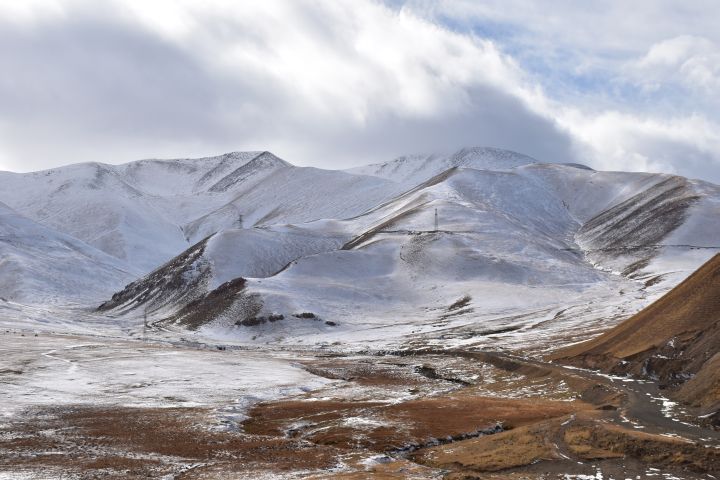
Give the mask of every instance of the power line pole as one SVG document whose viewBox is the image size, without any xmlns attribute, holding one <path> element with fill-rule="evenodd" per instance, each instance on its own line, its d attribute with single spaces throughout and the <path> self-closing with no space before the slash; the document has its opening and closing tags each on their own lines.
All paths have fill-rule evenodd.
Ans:
<svg viewBox="0 0 720 480">
<path fill-rule="evenodd" d="M 435 225 L 434 231 L 436 232 L 439 230 L 438 225 L 438 212 L 437 208 L 435 208 L 434 223 L 434 227 Z"/>
</svg>

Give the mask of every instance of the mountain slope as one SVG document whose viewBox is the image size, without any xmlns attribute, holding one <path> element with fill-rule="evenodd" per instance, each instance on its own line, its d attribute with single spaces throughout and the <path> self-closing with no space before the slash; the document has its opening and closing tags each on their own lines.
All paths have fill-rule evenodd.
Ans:
<svg viewBox="0 0 720 480">
<path fill-rule="evenodd" d="M 233 152 L 221 156 L 196 159 L 144 160 L 118 165 L 95 163 L 80 164 L 24 174 L 0 172 L 0 199 L 19 213 L 44 225 L 72 236 L 146 272 L 156 268 L 198 241 L 221 230 L 285 223 L 301 223 L 325 218 L 341 219 L 359 215 L 415 185 L 373 176 L 312 168 L 295 167 L 269 152 Z M 449 157 L 428 157 L 420 164 L 405 162 L 405 168 L 411 168 L 419 184 L 451 165 L 502 165 L 506 167 L 535 161 L 518 154 L 492 149 L 465 149 Z"/>
<path fill-rule="evenodd" d="M 140 273 L 120 261 L 70 236 L 54 231 L 18 214 L 5 205 L 0 204 L 0 296 L 6 301 L 37 304 L 56 304 L 85 303 L 109 294 Z"/>
<path fill-rule="evenodd" d="M 129 182 L 123 174 L 125 168 L 99 164 L 80 164 L 46 171 L 23 174 L 3 173 L 0 179 L 0 198 L 8 203 L 19 212 L 47 226 L 73 236 L 115 257 L 128 262 L 143 270 L 149 270 L 168 258 L 185 249 L 188 245 L 179 227 L 158 205 L 157 198 Z M 162 169 L 165 174 L 177 171 L 179 176 L 188 173 L 187 164 L 164 164 Z M 156 172 L 156 183 L 162 184 L 163 175 Z M 24 195 L 15 195 L 20 190 Z"/>
<path fill-rule="evenodd" d="M 528 156 L 507 150 L 485 147 L 463 148 L 450 155 L 438 155 L 440 154 L 402 156 L 393 161 L 348 169 L 347 172 L 355 174 L 376 176 L 406 185 L 415 186 L 453 167 L 463 167 L 479 169 L 498 170 L 509 169 L 523 165 L 538 163 L 538 161 Z"/>
<path fill-rule="evenodd" d="M 455 168 L 396 198 L 364 214 L 347 220 L 314 222 L 296 225 L 224 231 L 213 236 L 207 241 L 208 249 L 202 256 L 213 268 L 208 274 L 215 286 L 237 277 L 267 277 L 279 272 L 289 262 L 338 250 L 356 250 L 380 240 L 390 239 L 400 248 L 406 241 L 415 242 L 418 235 L 429 234 L 436 207 L 441 211 L 443 235 L 455 235 L 454 243 L 467 245 L 446 268 L 449 273 L 458 268 L 468 271 L 472 269 L 473 250 L 483 251 L 493 259 L 479 274 L 512 280 L 499 264 L 492 275 L 488 268 L 501 259 L 514 274 L 534 283 L 560 281 L 547 275 L 549 265 L 542 260 L 548 255 L 556 255 L 570 262 L 583 264 L 582 260 L 565 250 L 577 225 L 558 200 L 519 173 L 485 171 Z M 514 262 L 529 266 L 532 259 L 526 254 L 533 250 L 539 259 L 534 265 L 541 271 L 530 270 L 524 271 Z M 186 265 L 179 257 L 171 263 L 196 272 L 197 267 Z M 154 280 L 140 280 L 148 291 L 154 289 Z M 139 294 L 122 295 L 125 303 Z M 590 266 L 583 265 L 592 276 L 597 273 Z M 508 191 L 515 191 L 515 197 L 503 195 Z M 192 279 L 194 274 L 188 270 L 184 276 Z M 394 259 L 387 259 L 389 265 Z"/>
<path fill-rule="evenodd" d="M 306 167 L 294 167 L 278 170 L 267 176 L 263 182 L 251 188 L 242 187 L 236 190 L 233 198 L 216 210 L 187 224 L 183 229 L 192 242 L 225 228 L 246 228 L 287 223 L 303 223 L 323 219 L 343 219 L 358 215 L 402 191 L 402 187 L 392 182 L 374 177 L 347 174 L 343 172 Z"/>
<path fill-rule="evenodd" d="M 25 174 L 0 172 L 0 198 L 21 214 L 49 227 L 75 237 L 144 271 L 152 270 L 203 238 L 225 228 L 248 228 L 258 223 L 301 222 L 324 217 L 333 218 L 356 215 L 393 195 L 400 188 L 381 179 L 316 169 L 295 167 L 268 152 L 236 152 L 216 157 L 174 160 L 144 160 L 116 166 L 97 163 L 81 164 Z"/>
<path fill-rule="evenodd" d="M 538 164 L 520 168 L 531 174 L 563 202 L 571 216 L 582 226 L 575 234 L 575 241 L 588 260 L 599 268 L 651 283 L 676 284 L 720 249 L 718 241 L 720 230 L 717 220 L 720 216 L 720 187 L 709 183 L 665 174 L 616 172 L 600 172 L 550 164 Z"/>
<path fill-rule="evenodd" d="M 622 265 L 626 274 L 630 274 L 648 263 L 667 236 L 683 224 L 690 212 L 690 208 L 701 199 L 687 179 L 675 176 L 664 179 L 624 201 L 602 212 L 585 223 L 578 233 L 578 242 L 584 250 L 588 251 L 595 262 L 615 266 Z"/>
<path fill-rule="evenodd" d="M 381 339 L 456 328 L 479 330 L 486 318 L 488 330 L 524 329 L 534 322 L 551 324 L 563 305 L 588 305 L 596 297 L 623 304 L 612 311 L 612 320 L 645 305 L 644 301 L 674 285 L 718 249 L 712 244 L 720 235 L 720 189 L 713 185 L 662 174 L 595 171 L 580 165 L 546 164 L 516 153 L 476 147 L 449 155 L 407 157 L 350 173 L 293 166 L 268 152 L 239 152 L 201 159 L 147 160 L 121 165 L 85 164 L 26 174 L 0 173 L 0 198 L 8 197 L 26 213 L 50 228 L 64 231 L 114 255 L 121 268 L 147 274 L 128 279 L 102 281 L 114 288 L 112 297 L 93 286 L 86 291 L 89 302 L 132 326 L 145 311 L 168 327 L 189 328 L 242 341 L 338 341 L 349 338 Z M 529 323 L 520 326 L 509 318 L 521 311 Z M 634 248 L 616 249 L 619 241 Z M 260 321 L 283 316 L 283 322 Z"/>
<path fill-rule="evenodd" d="M 222 230 L 222 216 L 202 219 L 209 232 L 221 230 L 204 241 L 197 262 L 186 263 L 189 251 L 169 263 L 167 269 L 134 282 L 102 307 L 120 311 L 140 307 L 157 311 L 156 318 L 243 340 L 307 339 L 315 342 L 347 335 L 377 335 L 404 322 L 449 325 L 448 317 L 470 323 L 479 313 L 548 308 L 562 304 L 565 298 L 580 299 L 594 292 L 600 295 L 652 287 L 659 292 L 704 261 L 711 250 L 687 246 L 682 250 L 653 246 L 639 251 L 646 262 L 632 269 L 633 281 L 610 271 L 618 265 L 638 264 L 634 251 L 614 251 L 592 243 L 608 241 L 617 221 L 631 227 L 636 218 L 649 219 L 655 231 L 650 243 L 661 242 L 673 235 L 686 235 L 692 241 L 698 220 L 713 213 L 711 207 L 720 197 L 710 186 L 662 174 L 599 172 L 579 166 L 532 163 L 523 158 L 520 166 L 508 167 L 507 158 L 500 158 L 501 169 L 452 167 L 385 201 L 379 201 L 400 184 L 393 180 L 378 184 L 368 176 L 318 174 L 312 168 L 306 178 L 303 169 L 282 169 L 268 176 L 261 186 L 276 185 L 267 191 L 254 189 L 231 202 L 233 213 L 256 223 L 296 217 L 302 219 L 329 212 L 328 208 L 348 214 L 372 197 L 375 207 L 351 218 L 257 228 Z M 283 211 L 255 219 L 280 191 L 286 200 Z M 212 309 L 213 315 L 186 312 L 179 317 L 177 313 L 192 303 L 197 306 L 205 303 L 223 306 Z M 658 208 L 658 196 L 669 189 L 679 200 L 678 208 Z M 627 241 L 648 244 L 646 230 L 642 228 L 622 230 Z M 312 182 L 319 178 L 338 179 L 342 187 L 331 193 Z M 311 313 L 342 328 L 292 317 L 299 312 Z M 319 200 L 336 198 L 348 191 L 345 200 L 328 207 Z M 357 199 L 354 194 L 375 188 L 375 194 Z M 434 170 L 426 159 L 420 159 L 423 168 L 412 172 Z M 720 226 L 713 224 L 703 234 L 720 233 Z M 267 323 L 256 319 L 280 317 L 286 321 Z M 475 159 L 486 168 L 487 157 L 456 156 Z M 674 260 L 669 270 L 667 263 L 654 263 L 658 258 Z M 448 308 L 461 300 L 462 307 L 449 313 Z M 187 280 L 163 283 L 156 278 Z M 434 226 L 436 210 L 440 219 L 437 232 Z"/>
<path fill-rule="evenodd" d="M 149 274 L 127 285 L 100 306 L 100 310 L 130 311 L 137 308 L 154 312 L 161 309 L 171 313 L 202 297 L 226 282 L 243 277 L 265 278 L 283 269 L 290 262 L 303 256 L 338 249 L 350 236 L 338 230 L 334 222 L 318 222 L 301 227 L 289 226 L 279 226 L 262 229 L 227 229 L 206 238 Z"/>
<path fill-rule="evenodd" d="M 717 367 L 720 356 L 720 255 L 716 255 L 694 273 L 664 296 L 626 321 L 591 341 L 565 349 L 555 355 L 559 360 L 593 368 L 598 368 L 615 373 L 630 373 L 659 380 L 663 385 L 680 386 L 680 396 L 714 412 L 720 405 L 720 371 Z"/>
</svg>

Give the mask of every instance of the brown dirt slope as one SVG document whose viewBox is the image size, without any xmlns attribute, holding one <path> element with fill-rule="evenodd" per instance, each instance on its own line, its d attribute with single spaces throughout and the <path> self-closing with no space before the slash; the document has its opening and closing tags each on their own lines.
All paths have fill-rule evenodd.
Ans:
<svg viewBox="0 0 720 480">
<path fill-rule="evenodd" d="M 600 336 L 587 342 L 564 349 L 553 355 L 553 359 L 568 363 L 622 374 L 629 373 L 658 380 L 662 386 L 679 387 L 678 397 L 688 402 L 710 410 L 720 408 L 720 320 L 720 255 L 716 255 L 680 284 L 654 303 L 619 325 Z"/>
</svg>

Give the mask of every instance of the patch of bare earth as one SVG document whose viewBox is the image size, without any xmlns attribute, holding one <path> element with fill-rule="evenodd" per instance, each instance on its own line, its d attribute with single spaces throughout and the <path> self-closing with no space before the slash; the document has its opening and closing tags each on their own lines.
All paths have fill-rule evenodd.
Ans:
<svg viewBox="0 0 720 480">
<path fill-rule="evenodd" d="M 550 474 L 592 474 L 599 465 L 606 474 L 613 472 L 637 475 L 643 475 L 649 468 L 660 467 L 684 476 L 680 478 L 701 478 L 702 473 L 715 472 L 720 462 L 720 454 L 717 450 L 683 440 L 641 432 L 606 423 L 607 413 L 586 411 L 577 414 L 578 420 L 573 417 L 549 420 L 521 427 L 494 435 L 475 438 L 453 444 L 428 448 L 412 455 L 411 459 L 424 465 L 453 472 L 448 478 L 556 478 L 542 476 Z"/>
<path fill-rule="evenodd" d="M 301 441 L 280 437 L 267 437 L 209 428 L 215 423 L 208 410 L 193 408 L 97 408 L 79 407 L 34 412 L 26 421 L 17 422 L 3 428 L 0 444 L 0 471 L 24 472 L 61 471 L 68 475 L 74 473 L 86 478 L 155 478 L 168 474 L 181 475 L 176 478 L 194 478 L 205 469 L 221 469 L 226 472 L 269 471 L 322 471 L 335 466 L 340 452 L 331 447 L 312 445 Z"/>
<path fill-rule="evenodd" d="M 564 432 L 564 440 L 571 452 L 580 458 L 587 460 L 632 457 L 650 465 L 679 467 L 696 472 L 716 472 L 720 467 L 720 451 L 681 439 L 675 438 L 628 429 L 615 425 L 596 422 L 583 422 L 572 426 Z"/>
<path fill-rule="evenodd" d="M 288 400 L 259 404 L 250 411 L 250 419 L 242 425 L 247 432 L 263 435 L 288 435 L 304 439 L 320 445 L 329 445 L 347 449 L 361 448 L 379 452 L 388 452 L 409 448 L 415 448 L 451 437 L 470 436 L 482 431 L 491 431 L 499 425 L 506 428 L 529 424 L 544 419 L 562 416 L 579 409 L 575 402 L 561 402 L 477 397 L 472 395 L 448 395 L 435 398 L 420 399 L 394 404 L 375 402 L 360 402 L 329 400 L 310 401 L 304 400 Z"/>
</svg>

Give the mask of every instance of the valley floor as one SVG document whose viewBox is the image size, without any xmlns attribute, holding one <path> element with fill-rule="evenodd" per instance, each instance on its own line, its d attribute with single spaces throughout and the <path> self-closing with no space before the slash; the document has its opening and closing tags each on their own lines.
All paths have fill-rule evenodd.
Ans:
<svg viewBox="0 0 720 480">
<path fill-rule="evenodd" d="M 606 376 L 549 362 L 551 353 L 605 332 L 652 303 L 719 251 L 720 187 L 706 182 L 662 174 L 595 171 L 577 164 L 544 164 L 524 155 L 491 148 L 469 148 L 450 155 L 410 156 L 345 172 L 293 166 L 268 152 L 236 152 L 206 159 L 149 160 L 120 165 L 89 163 L 24 174 L 0 174 L 0 306 L 0 480 L 116 478 L 209 479 L 461 479 L 720 479 L 720 438 L 696 412 L 677 406 L 654 383 Z M 698 311 L 717 311 L 716 303 L 698 301 Z M 674 356 L 676 333 L 664 339 Z M 704 292 L 704 283 L 687 289 Z M 714 302 L 717 287 L 706 294 Z"/>
<path fill-rule="evenodd" d="M 432 346 L 405 345 L 403 349 L 353 352 L 338 349 L 256 348 L 161 340 L 147 341 L 89 335 L 36 334 L 8 328 L 2 331 L 0 367 L 0 479 L 111 478 L 176 478 L 180 479 L 249 478 L 398 478 L 565 478 L 570 479 L 613 478 L 712 479 L 720 475 L 720 433 L 691 423 L 687 412 L 665 399 L 653 383 L 606 376 L 544 362 L 540 347 L 532 358 L 468 345 L 442 350 Z"/>
</svg>

